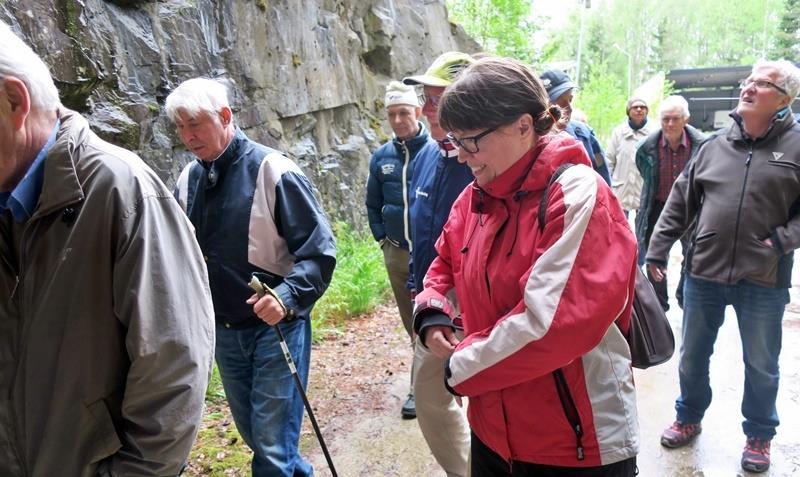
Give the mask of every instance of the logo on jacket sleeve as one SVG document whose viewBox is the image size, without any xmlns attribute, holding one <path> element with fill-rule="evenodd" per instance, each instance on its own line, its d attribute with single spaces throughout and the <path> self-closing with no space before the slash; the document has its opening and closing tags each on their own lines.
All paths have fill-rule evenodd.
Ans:
<svg viewBox="0 0 800 477">
<path fill-rule="evenodd" d="M 423 197 L 427 198 L 428 197 L 428 193 L 423 191 L 418 187 L 415 192 L 416 197 Z"/>
<path fill-rule="evenodd" d="M 395 169 L 395 165 L 393 164 L 385 164 L 381 165 L 381 173 L 384 175 L 392 175 Z"/>
<path fill-rule="evenodd" d="M 784 154 L 785 153 L 779 152 L 772 152 L 774 159 L 775 160 L 779 160 Z"/>
</svg>

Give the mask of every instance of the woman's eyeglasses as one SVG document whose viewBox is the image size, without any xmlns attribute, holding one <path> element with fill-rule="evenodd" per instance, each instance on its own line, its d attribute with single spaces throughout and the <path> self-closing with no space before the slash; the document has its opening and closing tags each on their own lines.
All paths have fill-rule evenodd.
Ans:
<svg viewBox="0 0 800 477">
<path fill-rule="evenodd" d="M 763 89 L 772 88 L 780 92 L 785 95 L 789 95 L 786 90 L 772 82 L 767 80 L 754 80 L 750 78 L 746 78 L 739 81 L 740 89 L 744 89 L 753 84 L 759 89 Z"/>
<path fill-rule="evenodd" d="M 493 132 L 499 128 L 499 125 L 484 131 L 474 136 L 461 138 L 457 138 L 451 133 L 447 133 L 447 138 L 456 145 L 459 149 L 462 149 L 472 154 L 479 152 L 478 143 L 479 140 Z"/>
</svg>

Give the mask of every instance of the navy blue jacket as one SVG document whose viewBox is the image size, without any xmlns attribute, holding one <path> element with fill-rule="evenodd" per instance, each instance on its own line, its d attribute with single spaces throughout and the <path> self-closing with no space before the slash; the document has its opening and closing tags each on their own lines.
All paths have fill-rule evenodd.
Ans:
<svg viewBox="0 0 800 477">
<path fill-rule="evenodd" d="M 212 162 L 194 161 L 186 166 L 178 179 L 175 195 L 195 227 L 196 236 L 207 264 L 210 287 L 217 321 L 230 328 L 261 323 L 246 300 L 254 293 L 248 285 L 252 271 L 264 273 L 270 278 L 269 285 L 281 298 L 285 306 L 301 318 L 309 318 L 313 305 L 330 283 L 335 264 L 335 240 L 327 220 L 315 196 L 313 187 L 298 166 L 279 152 L 250 140 L 237 128 L 235 136 L 221 156 Z"/>
<path fill-rule="evenodd" d="M 448 158 L 443 156 L 436 141 L 430 141 L 417 153 L 414 173 L 411 184 L 411 192 L 412 242 L 410 274 L 408 288 L 420 291 L 424 281 L 424 277 L 437 254 L 434 246 L 442 231 L 454 202 L 467 185 L 473 181 L 473 175 L 466 163 L 462 164 L 454 157 Z"/>
<path fill-rule="evenodd" d="M 566 132 L 580 141 L 583 145 L 595 170 L 604 180 L 610 186 L 611 180 L 607 165 L 604 160 L 604 164 L 598 168 L 595 157 L 598 154 L 603 155 L 603 151 L 592 129 L 587 125 L 578 121 L 571 120 L 566 127 Z"/>
<path fill-rule="evenodd" d="M 423 124 L 419 123 L 419 133 L 405 142 L 396 138 L 384 144 L 374 152 L 370 160 L 366 199 L 369 225 L 373 236 L 377 241 L 387 238 L 400 247 L 408 249 L 410 240 L 410 221 L 409 210 L 410 204 L 409 189 L 413 173 L 414 159 L 419 151 L 427 142 L 432 141 Z"/>
</svg>

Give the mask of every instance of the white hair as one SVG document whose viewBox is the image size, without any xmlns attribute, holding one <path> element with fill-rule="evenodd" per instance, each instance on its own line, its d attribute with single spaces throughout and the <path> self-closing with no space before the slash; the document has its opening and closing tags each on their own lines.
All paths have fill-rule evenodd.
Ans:
<svg viewBox="0 0 800 477">
<path fill-rule="evenodd" d="M 796 98 L 800 92 L 800 69 L 789 61 L 785 60 L 770 61 L 763 59 L 759 59 L 753 67 L 752 72 L 760 68 L 773 68 L 779 72 L 779 78 L 776 84 L 785 90 L 792 99 Z"/>
<path fill-rule="evenodd" d="M 666 110 L 679 109 L 684 119 L 688 119 L 690 116 L 689 108 L 687 100 L 683 97 L 679 95 L 672 95 L 662 100 L 658 108 L 659 119 Z"/>
<path fill-rule="evenodd" d="M 5 22 L 0 21 L 0 80 L 10 76 L 17 78 L 25 84 L 30 98 L 32 110 L 51 111 L 56 110 L 61 104 L 58 93 L 49 70 L 47 66 L 33 50 L 18 37 Z"/>
<path fill-rule="evenodd" d="M 218 81 L 205 78 L 193 78 L 183 82 L 167 97 L 165 105 L 166 114 L 175 123 L 179 118 L 179 111 L 182 111 L 190 117 L 195 117 L 199 114 L 204 113 L 212 115 L 218 113 L 225 107 L 230 107 L 229 105 L 226 87 Z"/>
</svg>

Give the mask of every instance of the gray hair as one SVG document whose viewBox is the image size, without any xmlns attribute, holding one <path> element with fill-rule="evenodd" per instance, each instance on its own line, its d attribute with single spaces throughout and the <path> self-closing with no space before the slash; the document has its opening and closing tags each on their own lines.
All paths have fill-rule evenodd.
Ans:
<svg viewBox="0 0 800 477">
<path fill-rule="evenodd" d="M 789 96 L 793 99 L 797 97 L 800 92 L 800 69 L 789 61 L 783 60 L 771 61 L 760 59 L 754 64 L 752 71 L 761 68 L 773 68 L 779 72 L 779 77 L 777 84 L 786 91 Z"/>
<path fill-rule="evenodd" d="M 212 115 L 217 113 L 224 107 L 230 107 L 229 105 L 226 87 L 218 81 L 206 78 L 194 78 L 185 81 L 172 91 L 166 99 L 165 107 L 166 113 L 174 123 L 179 119 L 179 111 L 183 111 L 191 117 L 195 117 L 199 114 L 204 113 Z"/>
<path fill-rule="evenodd" d="M 10 76 L 16 77 L 26 85 L 31 103 L 31 110 L 51 111 L 58 109 L 61 105 L 57 88 L 55 86 L 48 67 L 35 52 L 16 35 L 6 23 L 0 21 L 0 73 L 0 80 Z"/>
<path fill-rule="evenodd" d="M 679 109 L 684 119 L 688 119 L 690 116 L 689 108 L 687 100 L 683 97 L 679 95 L 671 95 L 660 102 L 658 109 L 658 115 L 660 119 L 664 111 L 675 109 Z"/>
</svg>

